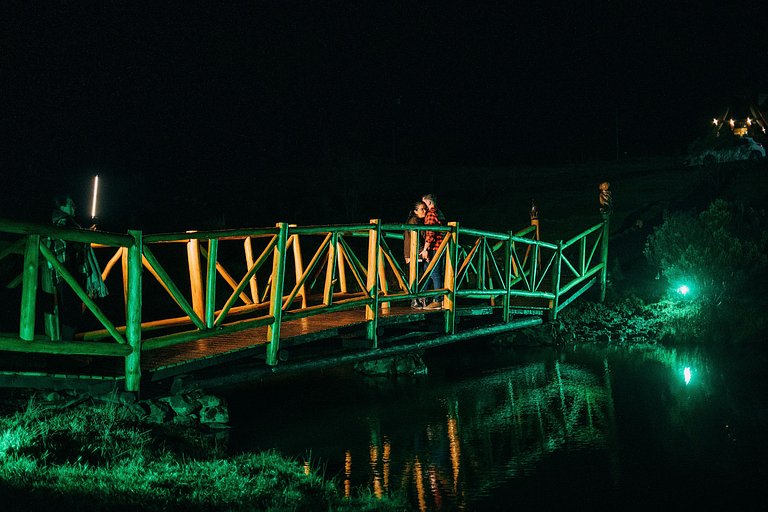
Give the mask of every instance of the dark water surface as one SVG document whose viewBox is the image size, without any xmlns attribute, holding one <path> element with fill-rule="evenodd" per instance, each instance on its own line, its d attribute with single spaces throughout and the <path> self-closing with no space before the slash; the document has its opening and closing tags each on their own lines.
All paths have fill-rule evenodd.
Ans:
<svg viewBox="0 0 768 512">
<path fill-rule="evenodd" d="M 274 449 L 322 469 L 327 477 L 335 477 L 347 493 L 366 486 L 375 494 L 404 490 L 417 510 L 508 510 L 520 505 L 556 505 L 575 510 L 602 505 L 639 509 L 656 506 L 702 506 L 709 510 L 745 505 L 744 509 L 766 510 L 768 403 L 764 389 L 766 353 L 754 348 L 667 348 L 655 346 L 615 347 L 587 344 L 558 349 L 499 349 L 478 341 L 427 351 L 428 376 L 392 379 L 359 377 L 348 369 L 317 372 L 255 387 L 227 390 L 232 424 L 230 444 L 237 451 Z"/>
</svg>

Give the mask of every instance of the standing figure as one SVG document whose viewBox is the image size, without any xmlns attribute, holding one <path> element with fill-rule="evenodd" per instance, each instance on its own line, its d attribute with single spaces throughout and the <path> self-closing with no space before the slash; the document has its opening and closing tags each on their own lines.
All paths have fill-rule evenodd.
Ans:
<svg viewBox="0 0 768 512">
<path fill-rule="evenodd" d="M 50 243 L 52 251 L 64 268 L 86 292 L 91 298 L 99 298 L 107 295 L 107 289 L 101 278 L 101 273 L 92 248 L 89 244 L 58 239 L 52 239 Z M 75 292 L 64 280 L 59 274 L 52 269 L 52 279 L 55 289 L 55 307 L 58 313 L 60 337 L 63 341 L 72 341 L 81 321 L 83 309 L 82 302 Z M 82 229 L 75 219 L 75 203 L 69 195 L 59 195 L 54 198 L 54 207 L 52 213 L 52 223 L 58 227 L 73 229 Z M 90 229 L 96 229 L 94 224 Z"/>
<path fill-rule="evenodd" d="M 404 259 L 406 264 L 410 265 L 410 254 L 412 239 L 413 235 L 417 237 L 416 246 L 417 244 L 417 277 L 420 275 L 424 267 L 423 263 L 424 261 L 418 249 L 423 245 L 424 231 L 418 232 L 408 230 L 404 232 Z M 405 224 L 423 224 L 427 213 L 427 206 L 423 201 L 419 200 L 414 203 L 413 208 L 410 212 Z M 421 308 L 425 306 L 425 299 L 413 299 L 411 302 L 411 308 Z"/>
<path fill-rule="evenodd" d="M 436 256 L 437 251 L 441 244 L 444 238 L 444 233 L 440 231 L 426 231 L 424 244 L 420 256 L 430 263 Z M 424 195 L 422 198 L 428 209 L 424 222 L 425 225 L 441 225 L 445 218 L 442 213 L 437 207 L 437 200 L 434 194 L 430 193 Z M 432 286 L 429 288 L 435 290 L 443 288 L 444 268 L 444 259 L 441 258 L 434 267 L 429 277 Z M 442 308 L 442 301 L 435 297 L 433 302 L 425 307 L 428 309 L 438 309 Z"/>
</svg>

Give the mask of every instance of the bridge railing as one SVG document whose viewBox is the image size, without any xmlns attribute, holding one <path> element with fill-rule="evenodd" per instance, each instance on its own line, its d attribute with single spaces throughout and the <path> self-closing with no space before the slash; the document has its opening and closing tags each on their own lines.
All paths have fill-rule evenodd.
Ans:
<svg viewBox="0 0 768 512">
<path fill-rule="evenodd" d="M 139 360 L 141 338 L 140 325 L 140 308 L 126 311 L 124 316 L 125 324 L 122 329 L 117 327 L 115 322 L 86 292 L 79 281 L 59 262 L 49 246 L 53 239 L 64 240 L 69 243 L 99 244 L 126 250 L 127 264 L 125 288 L 130 303 L 141 304 L 141 287 L 139 266 L 141 250 L 141 232 L 131 231 L 126 235 L 65 228 L 0 220 L 0 231 L 6 239 L 10 236 L 0 254 L 0 260 L 16 255 L 21 257 L 21 273 L 7 281 L 6 287 L 13 288 L 21 285 L 18 337 L 8 333 L 0 334 L 0 350 L 22 352 L 70 355 L 85 354 L 100 356 L 119 356 L 125 358 L 125 372 L 127 380 L 137 384 L 140 375 Z M 42 294 L 38 295 L 38 288 L 49 281 L 41 277 L 43 272 L 48 272 L 48 267 L 52 268 L 72 290 L 104 328 L 106 338 L 116 343 L 99 343 L 84 341 L 74 341 L 63 343 L 57 341 L 58 329 L 46 329 L 47 335 L 37 334 L 36 325 L 39 319 L 45 319 L 46 309 L 49 315 L 54 301 L 52 297 L 54 289 L 43 289 L 51 296 L 45 305 L 41 304 Z"/>
<path fill-rule="evenodd" d="M 0 220 L 0 234 L 21 236 L 0 249 L 0 259 L 15 254 L 22 256 L 22 273 L 6 284 L 21 287 L 19 335 L 0 334 L 0 350 L 57 354 L 82 354 L 125 357 L 127 389 L 138 389 L 140 352 L 256 327 L 266 327 L 266 362 L 277 365 L 282 325 L 309 316 L 350 310 L 359 312 L 372 348 L 377 346 L 378 316 L 393 304 L 421 298 L 442 299 L 447 334 L 454 331 L 458 303 L 485 303 L 501 309 L 504 322 L 519 312 L 547 312 L 553 317 L 600 278 L 604 288 L 607 250 L 607 219 L 565 242 L 551 243 L 538 240 L 538 225 L 516 232 L 501 233 L 461 227 L 456 222 L 441 226 L 386 224 L 374 219 L 368 224 L 320 226 L 296 226 L 283 223 L 267 228 L 144 235 L 132 230 L 127 235 L 68 229 Z M 44 306 L 36 298 L 44 262 L 59 273 L 103 327 L 78 334 L 78 341 L 63 343 L 36 333 L 35 322 Z M 101 308 L 56 259 L 44 241 L 49 238 L 91 244 L 105 263 L 102 275 L 111 288 L 112 309 Z M 444 232 L 444 238 L 432 261 L 420 266 L 416 258 L 420 236 L 411 236 L 408 265 L 399 250 L 406 230 L 416 234 L 428 230 Z M 444 262 L 443 288 L 428 289 L 429 275 Z M 115 296 L 122 301 L 119 307 L 114 306 Z"/>
</svg>

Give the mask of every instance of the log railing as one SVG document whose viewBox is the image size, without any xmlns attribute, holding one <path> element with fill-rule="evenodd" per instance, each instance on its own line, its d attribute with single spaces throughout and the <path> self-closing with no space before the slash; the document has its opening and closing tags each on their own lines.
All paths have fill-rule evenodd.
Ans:
<svg viewBox="0 0 768 512">
<path fill-rule="evenodd" d="M 282 324 L 319 314 L 358 310 L 371 347 L 377 348 L 377 326 L 380 313 L 395 304 L 419 298 L 437 298 L 443 301 L 446 334 L 455 332 L 457 305 L 485 304 L 500 310 L 503 323 L 522 312 L 548 314 L 552 318 L 599 279 L 604 290 L 607 248 L 607 219 L 565 242 L 550 243 L 539 240 L 537 224 L 518 232 L 501 233 L 461 227 L 456 222 L 441 226 L 386 224 L 374 219 L 368 224 L 317 226 L 298 226 L 281 223 L 268 228 L 144 235 L 139 231 L 116 234 L 13 222 L 0 219 L 0 233 L 7 242 L 0 249 L 0 260 L 17 254 L 22 261 L 21 272 L 8 278 L 3 285 L 21 289 L 19 334 L 0 334 L 0 350 L 57 354 L 81 354 L 125 357 L 126 389 L 138 390 L 141 352 L 255 327 L 266 327 L 266 364 L 278 365 Z M 76 342 L 59 342 L 35 327 L 44 301 L 38 300 L 38 283 L 48 261 L 80 298 L 102 327 L 78 334 Z M 46 237 L 93 245 L 104 265 L 102 274 L 110 289 L 109 308 L 90 299 L 74 278 L 59 264 L 45 242 Z M 410 263 L 403 263 L 403 232 L 412 231 L 415 235 L 428 229 L 445 233 L 434 259 L 420 269 L 415 257 L 420 236 L 411 236 Z M 445 263 L 443 288 L 428 290 L 429 275 L 441 260 Z"/>
</svg>

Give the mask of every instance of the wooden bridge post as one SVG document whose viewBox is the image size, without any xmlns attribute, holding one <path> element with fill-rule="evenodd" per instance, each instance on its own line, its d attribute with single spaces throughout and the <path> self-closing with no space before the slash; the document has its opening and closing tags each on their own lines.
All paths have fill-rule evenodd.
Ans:
<svg viewBox="0 0 768 512">
<path fill-rule="evenodd" d="M 512 255 L 512 239 L 513 233 L 511 230 L 508 234 L 508 239 L 504 242 L 505 246 L 504 257 L 504 276 L 505 294 L 503 298 L 503 320 L 505 323 L 510 321 L 511 291 L 512 276 L 515 268 L 515 264 Z"/>
<path fill-rule="evenodd" d="M 537 279 L 538 279 L 538 271 L 540 268 L 537 263 L 540 258 L 540 247 L 537 242 L 528 247 L 532 249 L 532 257 L 530 263 L 530 280 L 532 291 L 535 291 Z"/>
<path fill-rule="evenodd" d="M 488 273 L 486 247 L 487 249 L 487 240 L 485 237 L 481 237 L 480 241 L 478 257 L 478 284 L 477 288 L 480 290 L 486 290 L 487 288 L 486 273 Z"/>
<path fill-rule="evenodd" d="M 418 255 L 420 248 L 419 240 L 420 242 L 419 231 L 410 231 L 408 254 L 409 256 L 408 262 L 409 272 L 409 283 L 408 281 L 409 289 L 411 294 L 418 293 L 419 273 Z"/>
<path fill-rule="evenodd" d="M 286 247 L 288 235 L 288 223 L 277 223 L 276 225 L 279 229 L 277 243 L 274 249 L 273 256 L 273 268 L 271 277 L 270 300 L 270 306 L 273 323 L 268 326 L 267 332 L 269 344 L 267 350 L 267 354 L 266 361 L 268 365 L 273 366 L 277 365 L 279 348 L 282 317 L 283 290 L 285 270 L 286 252 Z"/>
<path fill-rule="evenodd" d="M 36 299 L 38 279 L 39 257 L 39 251 L 40 235 L 27 235 L 24 257 L 24 263 L 22 282 L 23 284 L 22 291 L 20 321 L 20 338 L 27 341 L 34 340 Z"/>
<path fill-rule="evenodd" d="M 338 240 L 339 236 L 339 232 L 334 232 L 331 237 L 330 244 L 328 248 L 326 271 L 326 275 L 324 287 L 323 303 L 326 307 L 332 305 L 334 288 L 337 277 L 337 265 L 339 242 Z"/>
<path fill-rule="evenodd" d="M 215 315 L 216 283 L 217 271 L 216 267 L 218 255 L 218 239 L 213 238 L 208 240 L 208 253 L 205 300 L 205 322 L 206 328 L 211 329 L 214 325 Z"/>
<path fill-rule="evenodd" d="M 129 280 L 128 275 L 128 247 L 120 247 L 121 257 L 121 267 L 123 282 L 123 294 L 124 304 L 128 305 L 128 284 Z"/>
<path fill-rule="evenodd" d="M 608 248 L 609 226 L 609 217 L 605 216 L 603 223 L 601 245 L 601 261 L 603 265 L 600 275 L 600 302 L 604 302 L 606 294 L 608 262 Z"/>
<path fill-rule="evenodd" d="M 389 293 L 388 289 L 388 285 L 386 277 L 386 264 L 384 252 L 381 248 L 379 251 L 378 274 L 379 272 L 379 288 L 380 290 L 379 295 L 382 295 L 386 297 Z M 389 301 L 380 302 L 381 310 L 385 313 L 389 311 L 390 305 Z"/>
<path fill-rule="evenodd" d="M 379 307 L 379 296 L 378 273 L 380 247 L 381 227 L 381 223 L 379 219 L 370 219 L 371 228 L 369 231 L 369 236 L 367 270 L 367 279 L 366 286 L 368 295 L 372 301 L 366 307 L 367 337 L 372 343 L 372 348 L 378 348 L 377 334 Z"/>
<path fill-rule="evenodd" d="M 560 289 L 561 271 L 562 259 L 563 241 L 559 239 L 557 251 L 555 255 L 555 260 L 553 263 L 552 283 L 554 298 L 550 300 L 549 306 L 550 310 L 550 320 L 556 320 L 558 311 L 560 295 Z"/>
<path fill-rule="evenodd" d="M 340 238 L 340 234 L 336 241 L 336 253 L 337 257 L 336 268 L 336 275 L 339 283 L 340 289 L 340 293 L 345 294 L 348 292 L 345 267 L 344 262 L 345 257 L 343 248 L 340 244 L 338 238 Z"/>
<path fill-rule="evenodd" d="M 187 243 L 187 252 L 189 272 L 192 301 L 192 306 L 194 311 L 200 319 L 205 318 L 203 293 L 202 276 L 200 263 L 199 240 L 195 238 L 190 238 Z"/>
<path fill-rule="evenodd" d="M 300 243 L 300 238 L 298 234 L 290 235 L 293 240 L 292 246 L 294 258 L 294 270 L 296 282 L 300 282 L 304 269 L 302 253 Z M 302 284 L 299 290 L 299 294 L 301 297 L 302 308 L 308 308 L 308 298 L 305 284 Z M 289 224 L 289 228 L 296 227 L 296 224 Z"/>
<path fill-rule="evenodd" d="M 253 253 L 252 238 L 248 235 L 244 240 L 244 251 L 246 266 L 249 270 L 254 264 Z M 249 285 L 251 294 L 251 298 L 254 304 L 260 304 L 260 298 L 256 276 L 255 274 L 249 279 Z"/>
<path fill-rule="evenodd" d="M 612 210 L 612 192 L 609 190 L 610 182 L 604 182 L 599 185 L 600 195 L 599 194 L 600 212 L 603 219 L 603 224 L 601 238 L 601 260 L 603 267 L 600 276 L 600 302 L 604 302 L 606 293 L 607 282 L 608 260 L 609 224 L 610 215 Z"/>
<path fill-rule="evenodd" d="M 126 312 L 126 341 L 133 350 L 125 359 L 126 391 L 139 392 L 141 373 L 140 365 L 141 353 L 142 280 L 141 276 L 143 269 L 142 263 L 143 241 L 141 231 L 129 230 L 128 232 L 134 239 L 134 243 L 127 249 L 127 289 Z"/>
<path fill-rule="evenodd" d="M 445 319 L 445 333 L 450 334 L 455 334 L 456 304 L 456 290 L 457 286 L 456 271 L 458 267 L 459 239 L 459 222 L 449 222 L 447 225 L 451 227 L 451 231 L 446 235 L 450 236 L 450 241 L 447 252 L 445 256 L 445 268 L 444 287 L 449 290 L 443 301 L 443 307 L 446 312 Z"/>
</svg>

